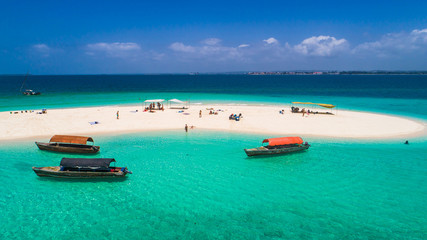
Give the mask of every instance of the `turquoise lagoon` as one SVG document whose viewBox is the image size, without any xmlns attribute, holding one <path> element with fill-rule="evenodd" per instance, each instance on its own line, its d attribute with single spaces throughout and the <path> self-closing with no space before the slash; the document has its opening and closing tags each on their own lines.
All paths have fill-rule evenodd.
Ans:
<svg viewBox="0 0 427 240">
<path fill-rule="evenodd" d="M 414 138 L 408 146 L 398 140 L 380 141 L 354 141 L 310 138 L 312 147 L 306 152 L 284 156 L 265 158 L 247 158 L 242 148 L 258 146 L 264 136 L 195 130 L 188 133 L 182 131 L 162 132 L 152 132 L 112 136 L 97 136 L 96 140 L 102 147 L 100 157 L 116 157 L 118 166 L 126 166 L 134 172 L 124 181 L 71 181 L 40 178 L 32 172 L 31 167 L 58 165 L 61 158 L 68 155 L 39 151 L 31 141 L 2 144 L 0 148 L 2 157 L 0 202 L 2 229 L 0 235 L 2 239 L 231 239 L 423 239 L 426 235 L 427 162 L 426 157 L 427 141 Z"/>
<path fill-rule="evenodd" d="M 78 157 L 82 156 L 44 152 L 37 149 L 33 141 L 28 140 L 7 142 L 0 142 L 0 207 L 1 239 L 273 239 L 424 239 L 427 234 L 427 140 L 425 136 L 409 139 L 410 145 L 403 145 L 404 139 L 364 140 L 304 137 L 313 146 L 306 152 L 267 158 L 248 158 L 242 149 L 258 146 L 263 138 L 275 136 L 206 131 L 195 129 L 185 134 L 183 130 L 95 136 L 96 143 L 102 147 L 97 157 L 115 157 L 119 166 L 127 166 L 133 173 L 125 181 L 63 180 L 40 178 L 33 173 L 31 166 L 57 166 L 62 157 Z M 307 89 L 308 93 L 286 91 L 285 86 L 274 92 L 257 93 L 244 89 L 237 94 L 205 86 L 210 91 L 195 91 L 153 89 L 149 91 L 111 90 L 117 86 L 111 83 L 100 92 L 73 89 L 63 92 L 53 89 L 46 89 L 45 94 L 37 98 L 27 98 L 13 94 L 3 94 L 0 109 L 4 111 L 27 109 L 130 104 L 139 104 L 143 98 L 190 98 L 195 103 L 275 104 L 284 107 L 292 101 L 315 101 L 337 104 L 340 109 L 378 112 L 414 118 L 425 123 L 427 119 L 427 101 L 425 83 L 423 78 L 411 86 L 399 88 L 397 79 L 391 87 L 371 85 L 355 89 L 328 86 L 320 91 Z M 360 78 L 352 79 L 353 86 L 357 82 Z"/>
</svg>

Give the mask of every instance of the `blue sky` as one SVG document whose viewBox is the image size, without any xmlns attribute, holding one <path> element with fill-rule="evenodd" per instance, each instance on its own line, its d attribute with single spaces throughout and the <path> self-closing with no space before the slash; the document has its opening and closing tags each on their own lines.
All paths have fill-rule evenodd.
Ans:
<svg viewBox="0 0 427 240">
<path fill-rule="evenodd" d="M 26 73 L 29 69 L 33 74 L 69 74 L 164 73 L 253 71 L 322 70 L 427 70 L 427 1 L 310 1 L 174 1 L 75 1 L 0 1 L 0 74 Z"/>
</svg>

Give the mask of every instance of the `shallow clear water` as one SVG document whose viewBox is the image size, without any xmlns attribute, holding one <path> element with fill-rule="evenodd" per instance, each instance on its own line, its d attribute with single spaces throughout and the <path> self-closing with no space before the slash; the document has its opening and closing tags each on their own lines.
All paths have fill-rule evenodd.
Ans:
<svg viewBox="0 0 427 240">
<path fill-rule="evenodd" d="M 123 181 L 63 180 L 36 177 L 31 166 L 57 166 L 62 157 L 82 157 L 78 155 L 57 154 L 38 150 L 33 141 L 0 142 L 0 227 L 0 239 L 253 239 L 424 239 L 427 234 L 427 138 L 409 138 L 410 144 L 404 145 L 403 140 L 338 140 L 331 138 L 305 138 L 313 146 L 306 152 L 266 158 L 248 158 L 242 149 L 258 146 L 263 139 L 271 136 L 205 131 L 196 129 L 186 133 L 182 131 L 152 132 L 117 135 L 94 136 L 97 145 L 101 145 L 101 153 L 95 157 L 115 157 L 118 166 L 127 166 L 134 173 Z M 307 101 L 336 104 L 339 109 L 371 111 L 417 118 L 425 122 L 427 118 L 427 76 L 175 76 L 33 76 L 27 84 L 44 93 L 40 96 L 23 97 L 17 92 L 22 82 L 22 76 L 0 76 L 0 111 L 12 111 L 33 109 L 128 104 L 139 104 L 146 98 L 169 98 L 190 99 L 192 103 L 253 104 L 268 104 L 287 105 L 292 101 Z"/>
<path fill-rule="evenodd" d="M 99 157 L 115 157 L 119 166 L 126 166 L 134 172 L 124 181 L 69 181 L 37 177 L 31 170 L 31 166 L 56 166 L 63 156 L 80 156 L 45 152 L 37 149 L 33 142 L 16 142 L 0 146 L 1 161 L 0 180 L 2 187 L 0 202 L 2 228 L 0 239 L 24 239 L 30 237 L 34 239 L 170 239 L 174 238 L 209 239 L 424 239 L 427 233 L 426 205 L 427 193 L 427 142 L 422 139 L 411 139 L 408 146 L 399 141 L 372 142 L 339 140 L 306 139 L 313 145 L 308 151 L 289 155 L 265 158 L 247 158 L 243 148 L 258 146 L 263 136 L 194 130 L 187 133 L 180 131 L 109 136 L 99 136 L 95 139 L 102 147 Z"/>
</svg>

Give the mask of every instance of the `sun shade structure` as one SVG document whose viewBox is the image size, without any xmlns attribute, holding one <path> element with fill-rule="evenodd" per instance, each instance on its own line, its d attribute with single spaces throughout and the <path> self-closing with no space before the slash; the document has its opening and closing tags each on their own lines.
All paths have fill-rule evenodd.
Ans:
<svg viewBox="0 0 427 240">
<path fill-rule="evenodd" d="M 282 137 L 280 138 L 276 138 L 264 139 L 262 143 L 269 143 L 268 146 L 275 146 L 293 144 L 303 144 L 303 139 L 300 137 Z"/>
<path fill-rule="evenodd" d="M 188 109 L 189 107 L 189 101 L 182 101 L 178 99 L 171 99 L 167 101 L 169 106 L 169 108 L 178 109 Z"/>
<path fill-rule="evenodd" d="M 167 101 L 177 103 L 180 103 L 182 104 L 187 103 L 178 99 L 171 99 Z"/>
<path fill-rule="evenodd" d="M 305 102 L 291 102 L 294 104 L 305 104 L 312 105 L 316 105 L 327 108 L 334 108 L 335 106 L 336 105 L 328 104 L 319 103 Z"/>
<path fill-rule="evenodd" d="M 94 140 L 90 137 L 79 136 L 61 135 L 54 135 L 50 140 L 49 142 L 52 143 L 52 142 L 63 143 L 82 144 L 87 144 L 87 142 L 92 142 L 93 144 Z"/>
<path fill-rule="evenodd" d="M 111 158 L 62 158 L 60 165 L 61 166 L 65 168 L 109 168 L 111 162 L 116 162 L 115 159 Z"/>
<path fill-rule="evenodd" d="M 151 100 L 146 100 L 143 102 L 148 103 L 154 103 L 166 101 L 163 99 L 153 99 Z"/>
</svg>

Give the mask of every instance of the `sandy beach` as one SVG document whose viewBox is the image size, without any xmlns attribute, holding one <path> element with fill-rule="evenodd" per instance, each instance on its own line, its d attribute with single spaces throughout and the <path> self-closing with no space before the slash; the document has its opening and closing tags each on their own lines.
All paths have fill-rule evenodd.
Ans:
<svg viewBox="0 0 427 240">
<path fill-rule="evenodd" d="M 297 113 L 291 113 L 289 109 L 285 109 L 285 114 L 279 114 L 281 108 L 277 106 L 220 105 L 197 105 L 185 110 L 175 109 L 158 110 L 153 113 L 143 111 L 142 106 L 113 106 L 48 110 L 47 114 L 40 114 L 36 111 L 29 113 L 0 112 L 0 140 L 20 139 L 31 138 L 35 140 L 44 139 L 56 134 L 85 135 L 165 130 L 184 129 L 185 123 L 190 127 L 189 131 L 204 129 L 224 131 L 258 133 L 268 135 L 291 135 L 348 138 L 390 138 L 407 137 L 425 134 L 425 123 L 401 117 L 352 111 L 338 111 L 336 115 L 311 114 L 307 116 Z M 243 114 L 240 121 L 229 120 L 229 114 Z M 217 115 L 209 115 L 210 109 L 214 109 Z M 119 119 L 115 116 L 119 110 Z M 202 109 L 202 117 L 198 116 Z M 95 121 L 99 124 L 89 124 Z"/>
</svg>

